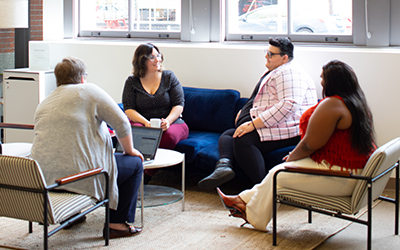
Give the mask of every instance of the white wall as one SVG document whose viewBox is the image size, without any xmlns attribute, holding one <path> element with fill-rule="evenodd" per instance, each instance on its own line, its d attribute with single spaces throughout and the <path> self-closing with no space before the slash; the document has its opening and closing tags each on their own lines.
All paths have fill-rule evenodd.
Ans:
<svg viewBox="0 0 400 250">
<path fill-rule="evenodd" d="M 43 40 L 48 41 L 59 40 L 64 38 L 64 21 L 63 4 L 63 0 L 43 0 Z"/>
<path fill-rule="evenodd" d="M 295 50 L 295 60 L 307 70 L 315 82 L 320 96 L 320 75 L 322 66 L 330 60 L 337 59 L 344 61 L 353 67 L 359 78 L 360 83 L 366 95 L 374 116 L 378 146 L 400 135 L 400 123 L 398 99 L 400 88 L 397 75 L 400 63 L 400 50 L 392 48 L 385 49 L 352 47 L 340 47 L 304 46 L 296 45 Z M 206 43 L 208 44 L 192 43 L 182 43 L 176 44 L 167 42 L 156 44 L 164 55 L 164 68 L 173 70 L 183 86 L 223 89 L 227 88 L 239 90 L 244 97 L 248 97 L 261 74 L 265 68 L 265 60 L 263 56 L 264 45 L 237 45 Z M 139 44 L 139 42 L 78 40 L 66 40 L 55 42 L 30 42 L 31 49 L 44 43 L 49 43 L 49 61 L 52 68 L 65 56 L 78 56 L 88 64 L 88 81 L 97 84 L 108 92 L 117 102 L 121 101 L 122 91 L 126 77 L 131 74 L 131 62 L 134 51 Z"/>
</svg>

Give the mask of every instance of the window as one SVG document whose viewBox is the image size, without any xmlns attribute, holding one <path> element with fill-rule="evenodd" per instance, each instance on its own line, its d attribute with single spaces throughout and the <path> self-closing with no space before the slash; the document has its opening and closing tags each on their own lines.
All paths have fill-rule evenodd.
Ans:
<svg viewBox="0 0 400 250">
<path fill-rule="evenodd" d="M 323 41 L 350 41 L 352 34 L 352 0 L 228 0 L 226 8 L 227 23 L 226 28 L 227 40 L 265 40 L 267 36 L 280 35 L 278 36 L 286 35 L 292 37 L 292 40 Z"/>
<path fill-rule="evenodd" d="M 79 34 L 82 36 L 120 36 L 143 37 L 173 37 L 172 33 L 180 34 L 181 26 L 181 0 L 80 0 L 79 10 L 80 30 Z"/>
<path fill-rule="evenodd" d="M 400 1 L 362 0 L 64 0 L 64 2 L 79 2 L 73 7 L 78 9 L 78 16 L 73 10 L 65 10 L 66 27 L 71 27 L 71 37 L 80 36 L 167 38 L 179 39 L 183 41 L 200 42 L 242 41 L 250 40 L 267 41 L 270 37 L 279 36 L 289 36 L 294 42 L 322 42 L 345 43 L 364 46 L 400 46 L 400 38 L 399 25 Z M 77 17 L 78 30 L 74 29 L 76 24 L 71 22 Z"/>
</svg>

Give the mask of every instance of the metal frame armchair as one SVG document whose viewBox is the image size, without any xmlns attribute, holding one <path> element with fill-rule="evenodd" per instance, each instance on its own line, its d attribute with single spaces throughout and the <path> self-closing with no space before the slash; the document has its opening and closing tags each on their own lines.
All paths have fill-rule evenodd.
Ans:
<svg viewBox="0 0 400 250">
<path fill-rule="evenodd" d="M 0 155 L 0 216 L 7 217 L 29 221 L 29 233 L 32 233 L 32 222 L 37 222 L 43 224 L 44 236 L 44 249 L 48 249 L 48 238 L 63 228 L 71 224 L 87 214 L 104 205 L 105 207 L 105 245 L 108 246 L 109 242 L 109 178 L 108 173 L 101 168 L 97 168 L 58 179 L 55 184 L 47 186 L 39 164 L 33 159 L 12 156 Z M 98 201 L 89 196 L 67 192 L 53 192 L 54 190 L 67 184 L 85 179 L 98 175 L 103 175 L 105 179 L 105 199 Z M 48 233 L 48 228 L 49 224 L 61 224 Z"/>
<path fill-rule="evenodd" d="M 398 235 L 399 221 L 399 168 L 400 146 L 400 137 L 392 140 L 379 148 L 372 154 L 363 170 L 361 175 L 353 175 L 352 173 L 344 171 L 329 171 L 291 167 L 290 166 L 276 172 L 273 181 L 273 213 L 272 217 L 273 225 L 273 245 L 277 246 L 277 203 L 284 204 L 308 210 L 308 222 L 312 224 L 312 211 L 362 224 L 368 227 L 367 249 L 371 249 L 372 231 L 372 203 L 377 199 L 391 202 L 395 204 L 395 235 Z M 337 178 L 348 178 L 358 180 L 352 195 L 347 197 L 327 196 L 317 195 L 286 188 L 277 188 L 277 181 L 278 173 L 287 172 L 311 175 L 319 175 Z M 396 176 L 396 184 L 395 199 L 381 196 L 393 170 L 395 170 Z M 354 215 L 358 213 L 360 209 L 367 206 L 367 219 L 363 220 L 347 215 Z"/>
</svg>

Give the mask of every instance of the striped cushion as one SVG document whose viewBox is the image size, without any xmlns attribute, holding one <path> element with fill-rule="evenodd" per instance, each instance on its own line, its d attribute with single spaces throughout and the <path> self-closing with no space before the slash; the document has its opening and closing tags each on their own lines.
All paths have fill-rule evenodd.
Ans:
<svg viewBox="0 0 400 250">
<path fill-rule="evenodd" d="M 0 184 L 5 185 L 24 188 L 29 188 L 37 190 L 37 192 L 33 192 L 4 188 L 0 188 L 0 216 L 3 216 L 35 222 L 44 222 L 43 215 L 43 193 L 37 193 L 45 190 L 46 187 L 44 178 L 40 168 L 35 160 L 27 158 L 23 158 L 11 156 L 0 155 Z M 64 220 L 69 217 L 94 204 L 92 200 L 89 196 L 62 192 L 49 192 L 47 195 L 49 201 L 48 206 L 48 220 L 49 224 L 54 224 Z"/>
<path fill-rule="evenodd" d="M 400 152 L 400 136 L 388 142 L 379 148 L 372 154 L 363 170 L 362 174 L 363 176 L 374 177 L 378 175 L 390 167 L 394 164 L 399 160 Z M 363 207 L 367 204 L 366 187 L 366 182 L 361 180 L 357 182 L 357 183 L 352 196 L 352 210 L 357 211 Z M 390 177 L 390 174 L 388 174 L 373 184 L 372 195 L 373 200 L 377 199 L 383 191 Z"/>
<path fill-rule="evenodd" d="M 45 182 L 41 171 L 36 162 L 32 159 L 0 155 L 0 184 L 8 185 L 18 187 L 22 187 L 34 189 L 41 191 L 45 191 Z M 4 216 L 32 221 L 43 222 L 43 193 L 35 193 L 24 191 L 0 188 L 0 216 Z M 50 212 L 49 221 L 53 221 L 51 204 L 48 208 Z"/>
<path fill-rule="evenodd" d="M 50 195 L 51 203 L 53 207 L 54 215 L 54 223 L 58 223 L 63 221 L 70 217 L 95 204 L 95 199 L 93 199 L 89 196 L 79 194 L 75 194 L 66 192 L 50 192 L 49 195 Z"/>
<path fill-rule="evenodd" d="M 366 197 L 367 191 L 366 193 L 367 182 L 365 181 L 359 180 L 356 185 L 352 196 L 352 208 L 354 209 L 358 209 L 360 208 L 359 203 L 360 205 L 360 201 L 364 200 L 364 202 L 363 207 L 366 203 Z M 363 170 L 362 175 L 370 177 L 371 176 L 375 173 L 377 169 L 376 166 L 381 163 L 384 157 L 385 157 L 384 152 L 380 151 L 376 152 L 371 156 Z"/>
<path fill-rule="evenodd" d="M 351 197 L 345 197 L 325 196 L 317 195 L 313 194 L 285 188 L 278 189 L 278 198 L 301 204 L 303 205 L 316 207 L 322 209 L 327 209 L 333 211 L 340 212 L 348 214 L 354 214 L 351 210 Z"/>
<path fill-rule="evenodd" d="M 19 219 L 35 222 L 43 222 L 43 194 L 0 188 L 0 216 L 2 216 Z M 50 212 L 48 218 L 49 224 L 54 220 Z M 53 211 L 50 204 L 48 206 L 49 211 Z"/>
<path fill-rule="evenodd" d="M 30 188 L 39 190 L 43 190 L 45 187 L 45 183 L 43 175 L 35 160 L 27 158 L 23 158 L 10 156 L 6 156 L 2 155 L 0 158 L 0 164 L 1 168 L 0 175 L 0 180 L 1 184 Z"/>
</svg>

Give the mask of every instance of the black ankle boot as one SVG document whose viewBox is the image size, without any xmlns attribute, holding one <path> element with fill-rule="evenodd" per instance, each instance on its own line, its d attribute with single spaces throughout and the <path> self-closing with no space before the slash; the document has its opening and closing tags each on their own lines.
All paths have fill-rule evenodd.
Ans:
<svg viewBox="0 0 400 250">
<path fill-rule="evenodd" d="M 219 186 L 231 180 L 235 177 L 235 173 L 232 169 L 233 165 L 230 159 L 226 158 L 221 158 L 217 163 L 214 172 L 210 175 L 200 181 L 199 180 L 198 187 L 199 187 L 203 189 L 214 189 Z"/>
</svg>

